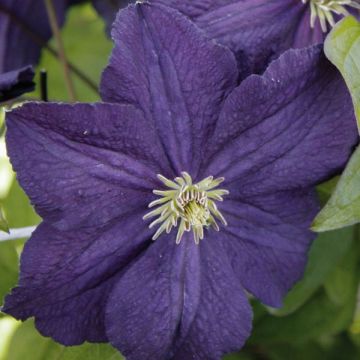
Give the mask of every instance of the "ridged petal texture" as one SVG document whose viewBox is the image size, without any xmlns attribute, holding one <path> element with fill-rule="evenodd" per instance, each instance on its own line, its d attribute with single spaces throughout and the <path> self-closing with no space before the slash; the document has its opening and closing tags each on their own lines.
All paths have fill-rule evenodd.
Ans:
<svg viewBox="0 0 360 360">
<path fill-rule="evenodd" d="M 44 220 L 27 243 L 22 255 L 20 283 L 6 299 L 3 311 L 23 320 L 34 315 L 40 332 L 66 345 L 80 344 L 84 341 L 109 341 L 130 360 L 189 360 L 220 360 L 224 354 L 240 349 L 250 334 L 252 313 L 245 293 L 245 289 L 270 306 L 280 306 L 284 295 L 302 275 L 313 234 L 308 229 L 318 207 L 314 186 L 342 170 L 358 139 L 350 97 L 341 78 L 316 46 L 301 50 L 291 50 L 272 63 L 264 75 L 252 75 L 236 87 L 238 75 L 235 59 L 229 50 L 211 40 L 188 19 L 177 11 L 162 5 L 144 3 L 131 6 L 119 13 L 112 32 L 116 46 L 102 80 L 102 94 L 108 103 L 76 105 L 28 103 L 7 115 L 7 144 L 10 157 L 21 184 Z M 198 246 L 187 232 L 179 245 L 175 243 L 176 231 L 161 236 L 154 242 L 150 239 L 154 233 L 142 219 L 150 202 L 156 199 L 151 190 L 159 187 L 158 172 L 171 180 L 182 171 L 188 171 L 196 182 L 210 175 L 226 177 L 222 186 L 231 192 L 218 206 L 230 225 L 219 232 L 205 229 L 205 237 Z"/>
</svg>

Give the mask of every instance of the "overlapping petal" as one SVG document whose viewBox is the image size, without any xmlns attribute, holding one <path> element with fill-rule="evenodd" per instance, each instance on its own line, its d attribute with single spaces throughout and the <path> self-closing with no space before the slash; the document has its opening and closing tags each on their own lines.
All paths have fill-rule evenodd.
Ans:
<svg viewBox="0 0 360 360">
<path fill-rule="evenodd" d="M 11 71 L 0 75 L 0 102 L 6 101 L 19 96 L 26 92 L 30 92 L 34 89 L 35 85 L 33 81 L 34 73 L 33 68 L 29 66 L 20 69 Z"/>
<path fill-rule="evenodd" d="M 211 135 L 225 96 L 234 88 L 237 78 L 236 62 L 230 51 L 205 39 L 200 30 L 189 20 L 176 11 L 161 5 L 152 5 L 145 3 L 131 6 L 119 13 L 113 32 L 115 46 L 110 63 L 103 75 L 101 88 L 104 101 L 128 103 L 133 104 L 143 111 L 145 118 L 156 127 L 174 170 L 178 174 L 182 171 L 196 173 L 201 153 L 192 149 L 201 149 L 205 139 Z"/>
<path fill-rule="evenodd" d="M 233 269 L 242 285 L 251 293 L 265 304 L 276 307 L 280 307 L 284 297 L 289 290 L 301 277 L 304 271 L 309 247 L 315 236 L 309 229 L 312 221 L 319 209 L 317 198 L 313 189 L 277 192 L 267 195 L 252 197 L 248 199 L 234 197 L 234 190 L 230 187 L 231 198 L 222 204 L 221 209 L 229 225 L 221 230 L 219 237 L 227 248 Z"/>
<path fill-rule="evenodd" d="M 81 228 L 103 224 L 122 214 L 150 201 L 152 197 L 151 191 L 155 186 L 157 173 L 166 173 L 171 176 L 165 154 L 159 143 L 155 129 L 143 116 L 141 112 L 128 105 L 94 104 L 80 104 L 74 105 L 29 103 L 9 113 L 7 117 L 7 145 L 9 154 L 20 183 L 27 193 L 39 214 L 46 220 L 52 221 L 54 226 L 62 229 Z"/>
<path fill-rule="evenodd" d="M 315 185 L 338 173 L 344 166 L 358 140 L 355 118 L 350 96 L 342 77 L 325 58 L 319 46 L 299 50 L 289 50 L 279 59 L 273 62 L 263 76 L 253 75 L 246 79 L 231 95 L 227 100 L 216 128 L 214 138 L 210 140 L 206 152 L 210 157 L 206 159 L 207 164 L 205 173 L 223 177 L 237 189 L 237 194 L 249 195 L 289 189 L 304 188 Z"/>
<path fill-rule="evenodd" d="M 148 228 L 139 225 L 145 207 L 124 215 L 101 227 L 95 226 L 80 230 L 60 231 L 45 222 L 40 225 L 26 245 L 21 258 L 21 273 L 19 284 L 5 300 L 5 304 L 2 310 L 18 319 L 24 320 L 35 315 L 36 325 L 40 332 L 46 336 L 50 336 L 62 344 L 69 345 L 81 344 L 85 341 L 92 341 L 96 342 L 107 341 L 104 322 L 105 310 L 108 295 L 116 281 L 128 264 L 149 246 L 151 234 Z"/>
<path fill-rule="evenodd" d="M 139 258 L 125 274 L 114 288 L 107 305 L 107 318 L 106 325 L 110 342 L 122 351 L 129 360 L 142 359 L 220 359 L 222 355 L 240 348 L 248 336 L 251 328 L 251 310 L 242 288 L 234 274 L 222 244 L 216 238 L 208 238 L 199 248 L 187 234 L 185 239 L 179 246 L 175 245 L 174 236 L 166 236 L 159 238 L 153 246 L 149 248 L 145 256 Z"/>
<path fill-rule="evenodd" d="M 25 247 L 21 261 L 21 276 L 19 285 L 6 300 L 4 311 L 20 319 L 35 316 L 38 329 L 44 334 L 66 344 L 78 344 L 84 341 L 106 341 L 103 324 L 106 295 L 113 285 L 115 279 L 131 261 L 149 245 L 151 233 L 143 224 L 142 216 L 147 212 L 147 205 L 153 198 L 151 191 L 154 186 L 156 172 L 165 172 L 166 156 L 158 143 L 154 128 L 144 119 L 141 112 L 129 105 L 93 104 L 78 104 L 74 105 L 29 103 L 7 114 L 7 139 L 8 151 L 20 182 L 44 220 Z M 77 310 L 77 316 L 72 312 Z"/>
</svg>

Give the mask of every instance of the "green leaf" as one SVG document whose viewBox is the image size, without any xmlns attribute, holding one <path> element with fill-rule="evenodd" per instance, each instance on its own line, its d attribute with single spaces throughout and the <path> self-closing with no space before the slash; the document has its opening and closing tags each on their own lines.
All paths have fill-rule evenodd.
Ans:
<svg viewBox="0 0 360 360">
<path fill-rule="evenodd" d="M 284 301 L 284 306 L 280 309 L 275 310 L 273 309 L 270 310 L 273 314 L 282 316 L 287 315 L 295 311 L 305 303 L 319 288 L 325 281 L 334 268 L 342 259 L 348 251 L 353 241 L 354 233 L 354 228 L 348 228 L 322 234 L 314 241 L 309 253 L 309 259 L 303 279 L 290 291 Z"/>
<path fill-rule="evenodd" d="M 6 198 L 2 200 L 3 206 L 7 216 L 7 218 L 10 228 L 22 227 L 35 225 L 39 223 L 40 219 L 36 214 L 28 198 L 24 192 L 21 188 L 17 180 L 14 180 L 12 184 L 9 192 Z"/>
<path fill-rule="evenodd" d="M 344 78 L 351 93 L 355 109 L 359 128 L 360 128 L 360 23 L 353 17 L 347 17 L 341 21 L 335 26 L 326 39 L 324 49 L 326 55 L 329 59 L 340 71 Z"/>
<path fill-rule="evenodd" d="M 81 346 L 69 347 L 65 347 L 48 338 L 41 336 L 35 328 L 33 321 L 27 321 L 20 325 L 11 340 L 7 355 L 6 360 L 18 360 L 29 359 L 29 350 L 32 349 L 31 354 L 31 360 L 47 360 L 51 359 L 62 360 L 122 360 L 123 358 L 118 351 L 107 344 L 91 344 L 87 343 Z"/>
<path fill-rule="evenodd" d="M 336 229 L 355 224 L 360 222 L 360 148 L 359 146 L 352 156 L 341 178 L 340 179 L 332 196 L 328 203 L 318 215 L 314 221 L 312 228 L 314 231 L 321 232 Z"/>
<path fill-rule="evenodd" d="M 3 298 L 16 283 L 18 275 L 18 256 L 16 251 L 15 246 L 12 242 L 2 242 L 0 245 L 0 304 L 2 304 Z"/>
<path fill-rule="evenodd" d="M 358 261 L 360 253 L 360 243 L 357 238 L 352 247 L 353 250 L 348 252 L 343 258 L 338 266 L 334 268 L 330 275 L 325 283 L 325 289 L 329 298 L 335 303 L 340 306 L 345 304 L 356 288 L 358 284 L 358 273 L 357 269 Z"/>
<path fill-rule="evenodd" d="M 76 347 L 71 347 L 63 348 L 61 355 L 57 358 L 60 360 L 85 360 L 83 359 L 90 360 L 120 360 L 124 359 L 118 351 L 107 344 L 86 344 Z"/>
</svg>

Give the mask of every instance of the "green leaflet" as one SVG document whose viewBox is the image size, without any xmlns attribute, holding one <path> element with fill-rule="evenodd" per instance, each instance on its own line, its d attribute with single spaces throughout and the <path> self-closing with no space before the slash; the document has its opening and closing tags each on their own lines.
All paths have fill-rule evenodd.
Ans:
<svg viewBox="0 0 360 360">
<path fill-rule="evenodd" d="M 314 221 L 312 228 L 314 231 L 321 232 L 339 228 L 355 224 L 360 222 L 360 146 L 354 153 L 337 185 L 336 189 L 328 203 L 318 215 Z"/>
<path fill-rule="evenodd" d="M 347 17 L 338 23 L 330 33 L 325 42 L 325 52 L 330 61 L 334 63 L 340 71 L 346 82 L 352 96 L 359 129 L 360 129 L 360 23 L 353 17 Z M 352 225 L 360 221 L 360 150 L 358 149 L 353 155 L 346 169 L 339 182 L 333 195 L 328 203 L 315 220 L 313 226 L 313 230 L 320 232 L 340 228 L 346 226 Z"/>
<path fill-rule="evenodd" d="M 347 17 L 338 23 L 330 33 L 325 42 L 325 53 L 328 58 L 340 71 L 344 78 L 351 93 L 353 100 L 359 128 L 360 128 L 360 23 L 353 17 Z"/>
</svg>

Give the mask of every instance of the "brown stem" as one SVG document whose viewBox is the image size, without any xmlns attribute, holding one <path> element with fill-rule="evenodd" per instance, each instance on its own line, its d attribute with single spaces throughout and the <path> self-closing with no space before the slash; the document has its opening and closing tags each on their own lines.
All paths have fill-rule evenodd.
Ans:
<svg viewBox="0 0 360 360">
<path fill-rule="evenodd" d="M 57 44 L 58 50 L 59 59 L 61 63 L 63 68 L 65 84 L 69 95 L 70 101 L 75 102 L 76 100 L 75 90 L 73 82 L 71 76 L 66 55 L 64 46 L 61 35 L 60 29 L 58 24 L 56 12 L 53 4 L 52 0 L 44 0 L 48 15 L 50 25 Z"/>
</svg>

